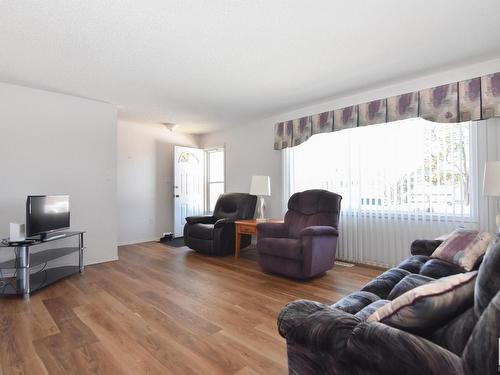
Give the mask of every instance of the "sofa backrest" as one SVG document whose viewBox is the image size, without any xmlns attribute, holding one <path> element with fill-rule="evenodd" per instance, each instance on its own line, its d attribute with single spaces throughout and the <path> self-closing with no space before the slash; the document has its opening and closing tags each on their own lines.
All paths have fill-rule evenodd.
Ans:
<svg viewBox="0 0 500 375">
<path fill-rule="evenodd" d="M 244 193 L 227 193 L 221 195 L 217 201 L 214 210 L 213 216 L 217 219 L 229 218 L 232 219 L 252 219 L 254 215 L 257 198 L 255 195 Z"/>
<path fill-rule="evenodd" d="M 500 323 L 500 291 L 497 292 L 485 307 L 470 337 L 464 350 L 462 358 L 468 374 L 498 374 Z"/>
<path fill-rule="evenodd" d="M 490 302 L 500 289 L 500 237 L 497 236 L 492 242 L 487 250 L 479 269 L 474 293 L 475 297 L 475 301 L 474 306 L 476 318 L 478 319 Z"/>
<path fill-rule="evenodd" d="M 288 229 L 288 236 L 291 238 L 298 238 L 301 230 L 310 226 L 331 226 L 337 228 L 338 226 L 342 196 L 325 190 L 314 189 L 293 194 L 288 201 L 288 210 L 285 216 L 285 223 Z"/>
<path fill-rule="evenodd" d="M 434 333 L 431 340 L 458 355 L 464 355 L 464 359 L 470 369 L 477 370 L 487 365 L 486 358 L 494 353 L 498 353 L 498 337 L 500 337 L 500 316 L 498 312 L 500 308 L 500 241 L 498 237 L 490 244 L 479 268 L 474 291 L 474 306 L 454 319 Z M 475 363 L 480 357 L 483 364 Z M 488 372 L 472 372 L 480 374 Z"/>
</svg>

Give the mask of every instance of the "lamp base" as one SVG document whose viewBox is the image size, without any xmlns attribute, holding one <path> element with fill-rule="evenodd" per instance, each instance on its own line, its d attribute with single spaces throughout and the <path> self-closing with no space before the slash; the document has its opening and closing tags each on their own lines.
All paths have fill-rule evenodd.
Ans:
<svg viewBox="0 0 500 375">
<path fill-rule="evenodd" d="M 258 200 L 257 203 L 256 220 L 259 221 L 265 221 L 265 201 L 263 197 L 264 196 L 258 196 L 257 199 Z"/>
</svg>

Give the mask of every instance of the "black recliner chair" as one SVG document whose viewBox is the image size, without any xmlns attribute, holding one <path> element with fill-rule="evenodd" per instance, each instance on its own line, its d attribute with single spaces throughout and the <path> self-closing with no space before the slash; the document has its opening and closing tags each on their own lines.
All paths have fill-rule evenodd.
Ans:
<svg viewBox="0 0 500 375">
<path fill-rule="evenodd" d="M 216 203 L 213 216 L 196 216 L 186 217 L 186 223 L 184 227 L 184 239 L 185 245 L 194 250 L 209 255 L 229 255 L 234 253 L 235 247 L 235 220 L 253 219 L 257 198 L 256 196 L 244 193 L 228 193 L 220 196 Z M 241 248 L 248 246 L 251 241 L 251 235 L 241 235 Z"/>
</svg>

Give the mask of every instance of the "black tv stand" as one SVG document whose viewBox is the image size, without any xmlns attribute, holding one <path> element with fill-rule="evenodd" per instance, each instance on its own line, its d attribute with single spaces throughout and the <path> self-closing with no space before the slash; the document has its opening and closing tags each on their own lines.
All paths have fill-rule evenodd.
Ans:
<svg viewBox="0 0 500 375">
<path fill-rule="evenodd" d="M 14 243 L 4 244 L 0 244 L 0 250 L 9 248 L 14 250 L 15 258 L 0 263 L 0 296 L 12 296 L 17 295 L 28 296 L 33 292 L 71 275 L 79 272 L 82 273 L 84 269 L 83 259 L 84 241 L 84 232 L 80 231 L 51 232 L 50 236 L 40 236 L 37 238 L 30 238 L 25 241 Z M 31 252 L 31 247 L 70 237 L 77 237 L 78 241 L 78 246 L 70 247 L 55 247 L 37 252 Z M 73 253 L 78 254 L 78 265 L 65 266 L 47 267 L 48 263 L 59 258 Z M 14 270 L 14 276 L 8 277 L 3 277 L 5 270 Z"/>
<path fill-rule="evenodd" d="M 27 241 L 37 241 L 46 242 L 57 239 L 64 238 L 71 236 L 73 232 L 59 231 L 57 232 L 53 232 L 39 235 L 31 237 L 26 238 Z"/>
</svg>

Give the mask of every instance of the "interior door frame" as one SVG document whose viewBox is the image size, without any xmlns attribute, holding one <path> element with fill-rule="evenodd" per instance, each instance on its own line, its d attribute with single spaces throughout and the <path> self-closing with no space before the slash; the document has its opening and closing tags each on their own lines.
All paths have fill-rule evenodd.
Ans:
<svg viewBox="0 0 500 375">
<path fill-rule="evenodd" d="M 224 151 L 223 164 L 223 170 L 224 182 L 223 180 L 224 188 L 224 192 L 226 192 L 227 185 L 226 180 L 226 147 L 224 142 L 223 144 L 203 149 L 205 153 L 205 164 L 204 168 L 205 188 L 205 201 L 204 203 L 205 207 L 205 211 L 211 215 L 209 202 L 210 196 L 210 184 L 209 165 L 209 161 L 208 154 L 209 152 L 221 149 Z"/>
</svg>

